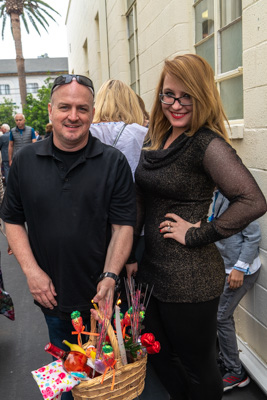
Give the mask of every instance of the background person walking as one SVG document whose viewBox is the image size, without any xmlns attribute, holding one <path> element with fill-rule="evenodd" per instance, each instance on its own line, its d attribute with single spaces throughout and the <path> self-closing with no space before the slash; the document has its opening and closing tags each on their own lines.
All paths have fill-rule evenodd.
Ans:
<svg viewBox="0 0 267 400">
<path fill-rule="evenodd" d="M 0 146 L 2 158 L 2 162 L 4 174 L 5 184 L 7 184 L 9 171 L 10 167 L 9 164 L 8 151 L 10 132 L 10 127 L 8 124 L 4 124 L 1 126 L 1 130 L 3 133 L 4 134 L 0 136 Z"/>
<path fill-rule="evenodd" d="M 25 125 L 25 118 L 23 114 L 16 114 L 15 117 L 16 127 L 12 128 L 10 132 L 9 144 L 8 153 L 9 161 L 9 165 L 11 166 L 14 155 L 26 144 L 36 142 L 36 138 L 34 129 L 32 127 L 28 126 Z"/>
</svg>

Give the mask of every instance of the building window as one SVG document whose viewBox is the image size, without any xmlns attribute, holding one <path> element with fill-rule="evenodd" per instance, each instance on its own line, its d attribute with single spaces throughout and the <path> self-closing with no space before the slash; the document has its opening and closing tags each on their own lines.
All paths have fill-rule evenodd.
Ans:
<svg viewBox="0 0 267 400">
<path fill-rule="evenodd" d="M 242 0 L 194 0 L 195 16 L 195 44 L 196 54 L 200 55 L 206 59 L 214 70 L 215 77 L 224 107 L 226 113 L 229 120 L 243 119 L 243 79 L 242 56 Z"/>
<path fill-rule="evenodd" d="M 27 93 L 37 93 L 38 89 L 38 83 L 29 83 L 26 85 Z"/>
<path fill-rule="evenodd" d="M 0 95 L 10 95 L 10 86 L 7 84 L 1 84 L 0 87 Z"/>
<path fill-rule="evenodd" d="M 139 63 L 138 48 L 137 31 L 138 33 L 137 23 L 136 1 L 131 0 L 127 0 L 127 14 L 126 12 L 127 20 L 128 38 L 129 54 L 129 58 L 130 80 L 130 85 L 133 90 L 139 95 L 140 90 L 139 85 Z"/>
</svg>

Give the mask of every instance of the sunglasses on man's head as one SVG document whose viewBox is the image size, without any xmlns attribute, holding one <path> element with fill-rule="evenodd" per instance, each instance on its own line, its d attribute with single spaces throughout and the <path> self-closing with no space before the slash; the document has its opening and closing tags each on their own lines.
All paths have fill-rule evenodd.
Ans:
<svg viewBox="0 0 267 400">
<path fill-rule="evenodd" d="M 54 89 L 58 86 L 71 83 L 75 79 L 78 83 L 90 88 L 91 91 L 94 97 L 94 91 L 93 82 L 88 77 L 80 75 L 66 74 L 65 75 L 61 75 L 56 78 L 53 84 L 51 91 L 51 96 L 52 96 Z"/>
</svg>

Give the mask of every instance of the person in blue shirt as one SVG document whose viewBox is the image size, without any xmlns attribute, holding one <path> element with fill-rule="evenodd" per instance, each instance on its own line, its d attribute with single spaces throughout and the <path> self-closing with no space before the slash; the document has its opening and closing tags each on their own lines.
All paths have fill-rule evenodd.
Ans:
<svg viewBox="0 0 267 400">
<path fill-rule="evenodd" d="M 220 298 L 217 317 L 217 327 L 219 347 L 219 362 L 223 377 L 223 387 L 225 392 L 236 387 L 243 387 L 249 384 L 250 379 L 240 361 L 237 341 L 235 329 L 234 312 L 240 301 L 253 286 L 258 278 L 260 272 L 261 262 L 259 256 L 259 243 L 261 239 L 261 233 L 259 225 L 257 221 L 253 221 L 244 229 L 240 232 L 228 238 L 219 240 L 215 243 L 224 261 L 226 276 L 224 290 Z M 229 206 L 229 201 L 217 190 L 214 195 L 213 212 L 212 218 L 216 218 L 223 214 Z"/>
</svg>

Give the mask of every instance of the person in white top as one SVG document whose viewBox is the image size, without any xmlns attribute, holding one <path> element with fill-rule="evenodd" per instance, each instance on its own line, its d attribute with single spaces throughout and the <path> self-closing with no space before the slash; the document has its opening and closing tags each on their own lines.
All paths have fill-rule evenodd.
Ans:
<svg viewBox="0 0 267 400">
<path fill-rule="evenodd" d="M 125 155 L 132 170 L 133 178 L 140 157 L 140 153 L 143 146 L 144 139 L 147 133 L 147 128 L 143 126 L 144 121 L 144 117 L 135 92 L 126 84 L 119 80 L 109 80 L 102 85 L 97 94 L 95 105 L 95 114 L 93 122 L 90 128 L 90 132 L 104 143 L 116 147 Z"/>
</svg>

